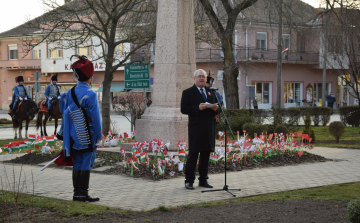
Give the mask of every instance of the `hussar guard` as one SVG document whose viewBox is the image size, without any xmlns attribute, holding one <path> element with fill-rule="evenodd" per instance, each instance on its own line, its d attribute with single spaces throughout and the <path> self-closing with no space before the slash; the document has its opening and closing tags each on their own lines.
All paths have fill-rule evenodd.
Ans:
<svg viewBox="0 0 360 223">
<path fill-rule="evenodd" d="M 14 87 L 14 93 L 12 99 L 12 101 L 9 107 L 12 109 L 11 115 L 14 120 L 16 117 L 18 103 L 22 100 L 32 99 L 31 98 L 28 88 L 24 85 L 24 80 L 23 76 L 19 76 L 15 78 L 15 82 L 19 84 L 18 85 Z"/>
<path fill-rule="evenodd" d="M 46 100 L 44 104 L 47 105 L 48 110 L 49 120 L 50 122 L 52 119 L 52 105 L 53 99 L 60 98 L 61 94 L 61 90 L 60 86 L 57 85 L 57 80 L 58 82 L 57 76 L 52 76 L 51 79 L 51 84 L 48 85 L 45 91 Z"/>
<path fill-rule="evenodd" d="M 96 154 L 97 143 L 102 141 L 102 132 L 101 119 L 98 99 L 96 93 L 90 89 L 92 78 L 94 74 L 94 65 L 84 56 L 75 56 L 80 59 L 73 64 L 72 63 L 73 75 L 78 81 L 76 86 L 62 94 L 60 100 L 60 109 L 63 119 L 61 127 L 57 137 L 63 140 L 63 147 L 64 163 L 73 160 L 73 184 L 74 190 L 73 201 L 87 201 L 91 202 L 100 200 L 99 198 L 91 197 L 88 193 L 90 173 L 95 160 Z"/>
</svg>

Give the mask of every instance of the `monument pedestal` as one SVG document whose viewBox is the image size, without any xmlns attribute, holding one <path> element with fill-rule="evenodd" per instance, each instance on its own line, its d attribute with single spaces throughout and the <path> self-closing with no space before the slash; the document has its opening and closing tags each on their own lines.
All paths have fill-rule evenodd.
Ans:
<svg viewBox="0 0 360 223">
<path fill-rule="evenodd" d="M 182 91 L 190 87 L 194 84 L 193 75 L 196 69 L 195 50 L 195 30 L 194 21 L 193 0 L 158 0 L 158 6 L 155 55 L 154 68 L 154 79 L 152 104 L 145 112 L 140 119 L 136 120 L 136 140 L 141 142 L 144 141 L 149 141 L 153 139 L 161 139 L 165 143 L 170 140 L 170 150 L 177 150 L 177 144 L 179 140 L 183 140 L 188 141 L 188 130 L 187 125 L 189 116 L 181 114 L 180 107 Z"/>
</svg>

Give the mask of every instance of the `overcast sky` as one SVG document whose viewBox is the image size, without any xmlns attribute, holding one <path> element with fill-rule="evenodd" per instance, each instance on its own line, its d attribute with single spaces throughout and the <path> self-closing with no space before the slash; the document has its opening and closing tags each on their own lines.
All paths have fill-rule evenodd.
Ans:
<svg viewBox="0 0 360 223">
<path fill-rule="evenodd" d="M 6 31 L 22 24 L 29 18 L 34 18 L 43 14 L 45 10 L 41 3 L 41 0 L 3 0 L 3 5 L 6 5 L 2 9 L 0 15 L 0 33 Z M 315 7 L 319 6 L 318 0 L 302 0 Z M 58 3 L 61 4 L 65 1 L 63 0 L 57 0 Z"/>
</svg>

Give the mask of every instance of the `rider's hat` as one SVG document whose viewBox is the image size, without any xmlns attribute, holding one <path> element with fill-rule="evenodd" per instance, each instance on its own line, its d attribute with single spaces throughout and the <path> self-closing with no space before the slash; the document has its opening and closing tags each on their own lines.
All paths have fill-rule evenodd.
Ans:
<svg viewBox="0 0 360 223">
<path fill-rule="evenodd" d="M 72 70 L 73 68 L 74 74 L 79 81 L 85 81 L 92 77 L 94 74 L 94 67 L 92 62 L 88 60 L 86 56 L 82 56 L 75 55 L 71 56 L 70 60 L 70 62 L 73 56 L 80 58 L 79 59 L 79 60 L 72 64 L 71 66 Z"/>
<path fill-rule="evenodd" d="M 53 76 L 51 77 L 51 81 L 58 81 L 56 74 L 55 76 Z"/>
<path fill-rule="evenodd" d="M 16 78 L 15 76 L 15 81 L 16 83 L 20 82 L 24 82 L 23 76 L 17 76 Z"/>
</svg>

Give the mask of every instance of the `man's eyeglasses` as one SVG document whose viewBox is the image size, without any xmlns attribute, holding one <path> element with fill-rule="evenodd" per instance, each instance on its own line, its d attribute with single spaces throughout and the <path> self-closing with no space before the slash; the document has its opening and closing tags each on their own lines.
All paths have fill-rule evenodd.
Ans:
<svg viewBox="0 0 360 223">
<path fill-rule="evenodd" d="M 196 78 L 207 78 L 205 76 L 199 75 L 200 76 L 196 76 Z"/>
</svg>

